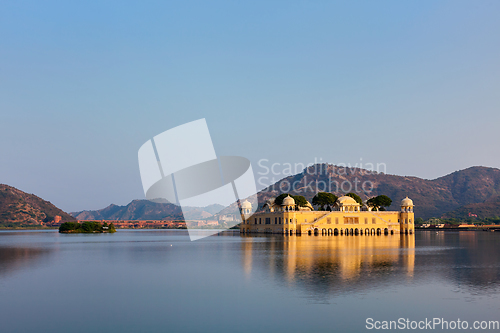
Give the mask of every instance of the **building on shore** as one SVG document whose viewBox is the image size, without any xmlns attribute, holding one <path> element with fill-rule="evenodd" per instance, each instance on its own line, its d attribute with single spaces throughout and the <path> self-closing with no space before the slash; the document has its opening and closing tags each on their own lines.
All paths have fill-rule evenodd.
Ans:
<svg viewBox="0 0 500 333">
<path fill-rule="evenodd" d="M 297 208 L 293 198 L 289 196 L 283 199 L 282 205 L 276 205 L 273 200 L 267 202 L 264 206 L 262 211 L 256 213 L 249 217 L 243 213 L 244 218 L 240 226 L 240 233 L 269 233 L 291 235 L 315 234 L 330 235 L 359 235 L 388 234 L 414 234 L 414 222 L 413 201 L 407 197 L 402 200 L 400 211 L 375 211 L 366 207 L 361 207 L 359 203 L 349 196 L 338 197 L 333 211 L 312 211 L 312 206 Z M 249 210 L 250 202 L 244 201 L 242 205 L 242 210 Z"/>
</svg>

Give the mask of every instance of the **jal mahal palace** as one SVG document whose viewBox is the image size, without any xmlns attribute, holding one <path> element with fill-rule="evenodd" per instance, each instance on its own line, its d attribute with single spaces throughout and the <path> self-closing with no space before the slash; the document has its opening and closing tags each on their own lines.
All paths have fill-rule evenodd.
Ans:
<svg viewBox="0 0 500 333">
<path fill-rule="evenodd" d="M 240 233 L 267 233 L 291 235 L 319 235 L 365 235 L 414 234 L 414 222 L 413 201 L 407 197 L 402 200 L 400 211 L 379 211 L 365 205 L 362 206 L 350 196 L 342 196 L 337 199 L 332 211 L 314 211 L 310 203 L 305 207 L 297 207 L 294 199 L 289 196 L 284 198 L 281 205 L 277 205 L 273 199 L 267 201 L 263 207 L 263 210 L 251 215 L 252 209 L 251 202 L 244 200 L 241 205 L 244 219 L 240 226 Z"/>
</svg>

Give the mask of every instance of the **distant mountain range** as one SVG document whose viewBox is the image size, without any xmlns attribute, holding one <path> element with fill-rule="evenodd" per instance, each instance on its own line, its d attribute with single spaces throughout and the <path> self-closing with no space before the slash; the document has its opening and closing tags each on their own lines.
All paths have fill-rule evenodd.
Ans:
<svg viewBox="0 0 500 333">
<path fill-rule="evenodd" d="M 5 223 L 20 222 L 26 224 L 38 224 L 41 222 L 49 222 L 53 221 L 55 216 L 61 216 L 63 221 L 74 221 L 75 218 L 55 206 L 51 203 L 40 198 L 33 194 L 29 194 L 8 185 L 0 184 L 0 223 Z"/>
<path fill-rule="evenodd" d="M 147 200 L 134 200 L 125 206 L 111 205 L 103 209 L 91 211 L 83 211 L 69 213 L 79 220 L 183 220 L 182 212 L 180 207 L 171 203 L 158 203 Z M 193 207 L 184 207 L 185 210 L 189 210 L 193 219 L 204 219 L 218 212 L 225 207 L 215 204 L 203 208 Z"/>
</svg>

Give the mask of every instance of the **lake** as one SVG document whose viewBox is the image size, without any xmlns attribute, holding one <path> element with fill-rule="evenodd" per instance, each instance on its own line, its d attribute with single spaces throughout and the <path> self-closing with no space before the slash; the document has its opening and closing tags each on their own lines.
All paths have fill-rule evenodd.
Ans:
<svg viewBox="0 0 500 333">
<path fill-rule="evenodd" d="M 0 231 L 0 332 L 307 332 L 367 332 L 367 317 L 377 321 L 396 321 L 401 318 L 417 321 L 438 318 L 448 321 L 467 320 L 470 328 L 474 321 L 500 321 L 500 233 L 464 231 L 451 232 L 421 231 L 409 236 L 244 236 L 232 231 L 192 242 L 185 230 L 120 230 L 114 234 L 60 234 L 56 231 Z"/>
</svg>

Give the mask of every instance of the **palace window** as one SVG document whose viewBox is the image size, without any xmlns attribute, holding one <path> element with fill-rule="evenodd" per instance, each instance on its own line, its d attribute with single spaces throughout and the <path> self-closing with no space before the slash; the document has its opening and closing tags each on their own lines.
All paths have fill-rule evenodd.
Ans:
<svg viewBox="0 0 500 333">
<path fill-rule="evenodd" d="M 376 218 L 372 218 L 372 224 L 376 224 Z"/>
<path fill-rule="evenodd" d="M 357 224 L 359 223 L 359 219 L 358 218 L 348 217 L 346 217 L 344 223 L 347 224 Z"/>
<path fill-rule="evenodd" d="M 259 218 L 259 224 L 261 224 L 262 220 L 261 222 L 261 218 Z"/>
<path fill-rule="evenodd" d="M 279 217 L 279 224 L 281 225 L 282 224 L 281 217 Z"/>
<path fill-rule="evenodd" d="M 257 224 L 257 218 L 255 218 L 255 224 Z"/>
<path fill-rule="evenodd" d="M 412 224 L 412 220 L 410 219 L 409 218 L 409 223 Z"/>
<path fill-rule="evenodd" d="M 335 224 L 339 224 L 339 220 L 337 216 L 335 219 Z"/>
<path fill-rule="evenodd" d="M 365 220 L 365 224 L 368 224 L 368 218 L 365 218 L 364 222 Z"/>
<path fill-rule="evenodd" d="M 277 217 L 275 217 L 274 225 L 275 224 L 277 224 Z"/>
<path fill-rule="evenodd" d="M 271 224 L 271 219 L 269 218 L 265 218 L 265 224 Z"/>
<path fill-rule="evenodd" d="M 331 224 L 331 218 L 327 218 L 327 224 Z"/>
</svg>

